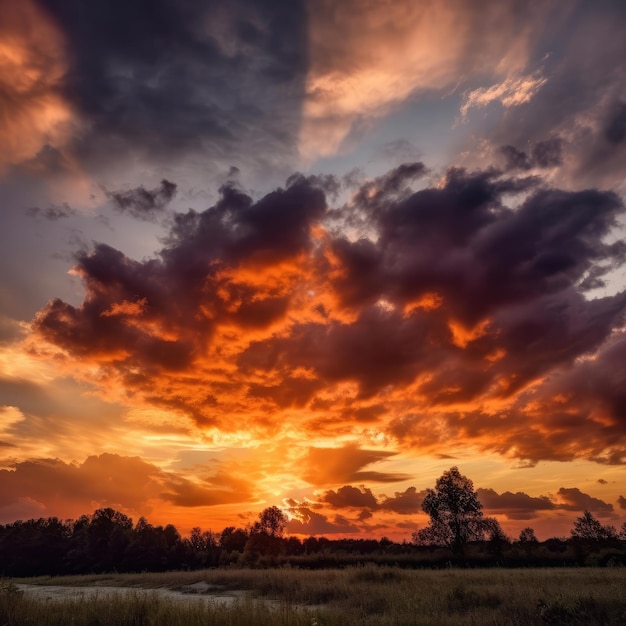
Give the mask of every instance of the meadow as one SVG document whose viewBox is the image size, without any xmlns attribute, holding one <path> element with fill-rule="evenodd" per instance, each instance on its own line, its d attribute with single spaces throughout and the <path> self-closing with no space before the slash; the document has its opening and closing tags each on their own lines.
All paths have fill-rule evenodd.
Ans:
<svg viewBox="0 0 626 626">
<path fill-rule="evenodd" d="M 96 575 L 7 579 L 0 581 L 0 624 L 9 626 L 26 624 L 49 625 L 215 625 L 330 626 L 373 625 L 498 625 L 587 624 L 622 625 L 626 623 L 626 568 L 464 569 L 413 570 L 366 565 L 342 569 L 310 570 L 290 568 L 270 569 L 218 569 L 183 572 Z M 51 585 L 71 588 L 79 594 L 51 601 L 33 592 L 35 586 L 43 589 Z M 80 594 L 80 589 L 102 588 L 122 587 L 125 593 L 118 595 Z M 171 590 L 187 592 L 178 599 L 164 593 Z M 232 602 L 218 602 L 216 598 L 230 595 Z"/>
</svg>

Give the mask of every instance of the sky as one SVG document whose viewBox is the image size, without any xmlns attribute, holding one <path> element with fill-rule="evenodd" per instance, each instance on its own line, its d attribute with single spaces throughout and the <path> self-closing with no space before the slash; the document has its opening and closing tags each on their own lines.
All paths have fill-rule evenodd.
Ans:
<svg viewBox="0 0 626 626">
<path fill-rule="evenodd" d="M 583 510 L 618 528 L 626 518 L 626 178 L 626 4 L 620 0 L 558 2 L 554 0 L 307 0 L 0 0 L 0 522 L 52 516 L 69 519 L 105 506 L 181 530 L 243 527 L 268 506 L 279 505 L 289 517 L 289 534 L 405 540 L 428 521 L 420 506 L 426 490 L 452 465 L 473 480 L 486 514 L 496 517 L 511 537 L 530 525 L 540 539 L 567 535 Z"/>
</svg>

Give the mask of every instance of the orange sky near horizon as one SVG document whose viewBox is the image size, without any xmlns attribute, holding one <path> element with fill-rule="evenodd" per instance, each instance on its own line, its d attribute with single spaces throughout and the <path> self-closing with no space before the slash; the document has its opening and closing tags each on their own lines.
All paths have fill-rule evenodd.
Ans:
<svg viewBox="0 0 626 626">
<path fill-rule="evenodd" d="M 625 98 L 618 69 L 588 83 L 575 84 L 569 58 L 580 32 L 609 33 L 626 18 L 622 9 L 587 16 L 582 4 L 566 9 L 547 1 L 516 10 L 511 2 L 483 1 L 481 11 L 460 0 L 380 3 L 295 3 L 286 14 L 250 0 L 237 7 L 198 4 L 193 14 L 162 0 L 146 16 L 146 34 L 133 38 L 133 12 L 116 3 L 103 14 L 89 10 L 79 19 L 49 0 L 30 0 L 15 8 L 1 0 L 0 84 L 6 101 L 0 123 L 0 199 L 4 203 L 0 325 L 0 524 L 33 517 L 74 517 L 107 506 L 154 523 L 209 529 L 248 525 L 267 506 L 278 505 L 289 515 L 289 534 L 407 539 L 428 521 L 420 506 L 426 490 L 452 465 L 473 480 L 486 514 L 495 516 L 510 536 L 531 525 L 540 539 L 566 535 L 584 509 L 618 528 L 626 519 L 626 313 L 623 181 Z M 553 112 L 555 98 L 568 89 L 586 96 L 571 111 Z M 618 43 L 586 51 L 599 68 L 621 53 Z M 128 27 L 115 31 L 116 13 L 128 10 Z M 437 143 L 426 130 L 447 127 Z M 205 85 L 224 85 L 218 96 Z"/>
</svg>

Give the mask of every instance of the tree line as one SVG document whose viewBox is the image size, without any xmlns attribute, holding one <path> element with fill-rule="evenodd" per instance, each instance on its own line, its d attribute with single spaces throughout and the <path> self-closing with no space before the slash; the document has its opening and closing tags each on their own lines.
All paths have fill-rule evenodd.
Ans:
<svg viewBox="0 0 626 626">
<path fill-rule="evenodd" d="M 414 532 L 411 542 L 396 543 L 388 539 L 330 539 L 323 537 L 300 538 L 285 535 L 287 517 L 277 506 L 265 508 L 254 523 L 244 528 L 227 527 L 218 533 L 194 527 L 188 537 L 183 537 L 173 525 L 153 526 L 142 516 L 135 525 L 130 517 L 111 508 L 103 508 L 74 520 L 62 520 L 52 517 L 20 521 L 0 526 L 0 576 L 23 576 L 123 572 L 161 571 L 226 566 L 264 567 L 286 565 L 314 568 L 344 566 L 367 562 L 408 567 L 455 565 L 597 565 L 626 564 L 626 522 L 619 533 L 613 526 L 603 526 L 588 510 L 576 519 L 568 539 L 551 539 L 539 543 L 532 528 L 524 528 L 516 541 L 506 536 L 496 519 L 484 516 L 481 504 L 470 480 L 453 467 L 441 476 L 433 489 L 429 489 L 422 506 L 431 519 L 427 526 Z"/>
<path fill-rule="evenodd" d="M 496 518 L 484 516 L 481 503 L 470 479 L 460 473 L 457 467 L 452 467 L 437 480 L 434 489 L 428 489 L 421 508 L 431 517 L 428 526 L 413 533 L 413 541 L 418 545 L 445 546 L 458 555 L 463 553 L 466 546 L 472 542 L 510 542 Z M 603 525 L 588 511 L 584 511 L 583 515 L 576 519 L 571 534 L 572 540 L 579 542 L 621 540 L 626 540 L 626 521 L 619 532 L 613 526 Z M 537 542 L 533 528 L 527 527 L 520 532 L 519 541 L 522 543 Z"/>
</svg>

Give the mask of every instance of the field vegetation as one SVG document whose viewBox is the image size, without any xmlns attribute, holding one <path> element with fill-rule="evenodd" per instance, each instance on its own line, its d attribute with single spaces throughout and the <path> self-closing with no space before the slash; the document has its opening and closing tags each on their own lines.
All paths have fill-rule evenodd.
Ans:
<svg viewBox="0 0 626 626">
<path fill-rule="evenodd" d="M 489 624 L 496 625 L 589 624 L 620 625 L 626 623 L 626 568 L 464 569 L 411 570 L 367 565 L 340 569 L 321 570 L 277 569 L 216 569 L 200 571 L 6 579 L 0 584 L 0 623 L 11 626 L 29 623 L 41 625 L 151 625 L 188 624 L 295 625 L 349 625 Z M 27 585 L 106 586 L 119 586 L 130 590 L 122 596 L 81 596 L 57 601 L 43 600 L 20 586 Z M 176 600 L 162 596 L 158 590 L 187 588 L 204 582 L 203 592 Z M 232 603 L 225 606 L 209 599 L 215 591 L 240 593 Z"/>
</svg>

